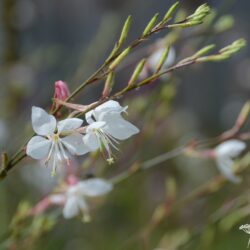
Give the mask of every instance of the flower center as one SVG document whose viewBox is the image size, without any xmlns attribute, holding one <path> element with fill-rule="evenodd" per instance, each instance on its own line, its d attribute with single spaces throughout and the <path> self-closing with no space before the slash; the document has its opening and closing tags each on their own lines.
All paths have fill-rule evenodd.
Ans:
<svg viewBox="0 0 250 250">
<path fill-rule="evenodd" d="M 52 137 L 52 139 L 56 144 L 58 142 L 60 137 L 59 136 L 58 132 L 56 135 L 55 133 Z"/>
<path fill-rule="evenodd" d="M 49 154 L 45 162 L 45 164 L 48 164 L 50 160 L 51 161 L 52 167 L 52 171 L 51 175 L 54 176 L 56 172 L 56 170 L 58 163 L 60 164 L 65 161 L 67 164 L 68 165 L 70 164 L 68 156 L 60 139 L 59 133 L 52 134 L 54 135 L 49 136 L 49 138 L 52 142 L 52 145 L 50 149 Z"/>
</svg>

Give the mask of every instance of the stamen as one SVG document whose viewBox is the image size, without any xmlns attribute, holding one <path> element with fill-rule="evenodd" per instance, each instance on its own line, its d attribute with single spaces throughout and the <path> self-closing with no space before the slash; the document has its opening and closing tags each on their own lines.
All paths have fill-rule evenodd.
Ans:
<svg viewBox="0 0 250 250">
<path fill-rule="evenodd" d="M 64 147 L 61 142 L 60 139 L 58 142 L 59 148 L 62 154 L 63 159 L 66 161 L 68 166 L 70 165 L 69 159 L 64 149 Z"/>
<path fill-rule="evenodd" d="M 48 165 L 48 163 L 52 155 L 54 150 L 55 143 L 56 142 L 52 141 L 52 144 L 47 158 L 45 162 L 46 168 Z"/>
<path fill-rule="evenodd" d="M 117 149 L 115 150 L 120 150 L 116 147 L 115 143 L 117 144 L 119 143 L 113 136 L 108 133 L 106 133 L 103 129 L 99 128 L 101 129 L 96 129 L 96 130 L 92 132 L 94 132 L 98 140 L 99 147 L 101 152 L 104 154 L 103 157 L 106 159 L 109 164 L 113 164 L 114 162 L 114 160 L 111 148 L 110 147 L 111 144 L 111 147 Z M 107 156 L 105 156 L 105 152 L 107 153 Z M 104 152 L 103 148 L 104 146 L 105 150 Z"/>
</svg>

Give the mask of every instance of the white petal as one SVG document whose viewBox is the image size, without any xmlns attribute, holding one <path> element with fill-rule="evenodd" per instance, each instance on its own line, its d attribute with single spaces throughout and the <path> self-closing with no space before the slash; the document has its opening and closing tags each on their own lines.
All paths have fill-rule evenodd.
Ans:
<svg viewBox="0 0 250 250">
<path fill-rule="evenodd" d="M 65 198 L 65 195 L 61 194 L 53 194 L 49 196 L 49 199 L 52 204 L 56 204 L 61 205 L 59 204 L 64 204 L 66 196 Z"/>
<path fill-rule="evenodd" d="M 103 127 L 107 124 L 103 121 L 99 121 L 101 122 L 95 122 L 91 124 L 87 127 L 86 132 L 88 133 L 101 128 L 105 128 Z"/>
<path fill-rule="evenodd" d="M 83 121 L 82 119 L 74 118 L 67 118 L 69 119 L 65 119 L 59 122 L 58 121 L 57 129 L 58 127 L 58 132 L 61 133 L 61 132 L 70 131 L 74 130 L 78 128 L 82 125 Z"/>
<path fill-rule="evenodd" d="M 78 204 L 78 200 L 77 197 L 73 196 L 68 198 L 63 209 L 63 214 L 64 218 L 69 219 L 74 217 L 78 215 L 80 211 L 79 208 Z"/>
<path fill-rule="evenodd" d="M 110 100 L 102 104 L 93 110 L 90 111 L 86 113 L 85 117 L 87 122 L 90 124 L 97 121 L 100 121 L 100 116 L 105 113 L 117 113 L 119 114 L 127 109 L 127 105 L 126 107 L 119 106 L 121 105 L 116 101 Z"/>
<path fill-rule="evenodd" d="M 102 116 L 106 114 L 116 114 L 118 115 L 125 111 L 126 111 L 127 107 L 128 106 L 124 107 L 120 106 L 121 105 L 117 102 L 112 100 L 109 101 L 104 103 L 96 108 L 93 113 L 97 121 L 101 121 L 102 120 Z"/>
<path fill-rule="evenodd" d="M 91 197 L 101 196 L 106 194 L 111 191 L 113 187 L 111 183 L 102 179 L 98 178 L 93 178 L 83 181 L 79 182 L 79 187 L 83 194 L 83 195 Z"/>
<path fill-rule="evenodd" d="M 136 127 L 131 123 L 127 121 L 120 115 L 116 115 L 106 114 L 107 115 L 103 116 L 103 120 L 108 124 L 105 127 L 105 131 L 107 132 L 114 137 L 119 140 L 124 140 L 130 137 L 135 134 L 139 133 L 139 129 Z"/>
<path fill-rule="evenodd" d="M 78 201 L 78 206 L 82 213 L 88 213 L 88 211 L 89 209 L 87 204 L 85 200 L 84 199 L 79 197 L 77 203 Z"/>
<path fill-rule="evenodd" d="M 242 180 L 234 174 L 233 169 L 233 164 L 234 164 L 232 160 L 228 158 L 218 158 L 217 161 L 218 168 L 223 175 L 229 180 L 235 183 L 238 183 Z"/>
<path fill-rule="evenodd" d="M 27 155 L 35 159 L 41 160 L 39 159 L 44 159 L 48 156 L 52 143 L 51 141 L 40 136 L 35 136 L 31 138 L 27 145 L 26 152 Z"/>
<path fill-rule="evenodd" d="M 88 133 L 83 137 L 83 141 L 86 146 L 92 151 L 96 151 L 100 146 L 100 143 L 97 136 L 93 133 Z"/>
<path fill-rule="evenodd" d="M 63 144 L 71 154 L 76 155 L 81 155 L 85 154 L 89 152 L 89 148 L 84 144 L 83 140 L 83 136 L 79 133 L 76 133 L 71 135 L 60 139 Z"/>
<path fill-rule="evenodd" d="M 32 126 L 34 131 L 39 135 L 49 135 L 53 133 L 55 131 L 56 127 L 56 120 L 54 116 L 50 115 L 44 110 L 41 108 L 33 106 L 32 109 Z"/>
<path fill-rule="evenodd" d="M 215 149 L 215 150 L 217 157 L 229 157 L 231 158 L 236 157 L 246 148 L 246 144 L 243 142 L 239 140 L 232 139 L 224 142 L 218 145 Z"/>
<path fill-rule="evenodd" d="M 94 113 L 98 113 L 98 114 L 100 113 L 114 111 L 118 112 L 122 112 L 124 108 L 121 106 L 120 106 L 119 102 L 112 100 L 110 100 L 100 105 L 96 108 L 95 107 Z"/>
<path fill-rule="evenodd" d="M 90 111 L 85 114 L 85 118 L 89 125 L 90 124 L 94 122 L 96 121 L 94 120 L 95 118 L 93 114 L 94 111 L 92 110 Z"/>
</svg>

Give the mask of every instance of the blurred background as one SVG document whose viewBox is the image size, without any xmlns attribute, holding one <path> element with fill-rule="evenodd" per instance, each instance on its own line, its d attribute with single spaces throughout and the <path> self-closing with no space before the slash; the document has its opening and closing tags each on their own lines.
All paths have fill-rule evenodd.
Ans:
<svg viewBox="0 0 250 250">
<path fill-rule="evenodd" d="M 128 41 L 132 41 L 138 37 L 151 17 L 158 11 L 162 16 L 174 1 L 152 0 L 129 0 L 125 1 L 113 0 L 1 0 L 0 6 L 0 149 L 13 154 L 31 134 L 30 115 L 32 105 L 46 108 L 50 107 L 54 92 L 54 81 L 59 80 L 66 81 L 72 91 L 101 65 L 113 47 L 124 21 L 129 14 L 134 17 Z M 247 235 L 238 230 L 239 225 L 249 223 L 250 208 L 242 217 L 235 215 L 224 222 L 225 216 L 215 222 L 211 218 L 220 209 L 229 203 L 239 203 L 238 198 L 247 199 L 248 184 L 250 177 L 246 172 L 243 183 L 237 186 L 229 183 L 212 195 L 192 202 L 172 216 L 165 219 L 144 237 L 139 233 L 144 229 L 150 227 L 155 209 L 166 200 L 170 187 L 175 186 L 176 197 L 181 197 L 219 173 L 213 161 L 192 159 L 183 156 L 167 162 L 153 169 L 132 177 L 118 185 L 105 202 L 94 214 L 92 223 L 85 224 L 78 220 L 65 221 L 61 216 L 51 231 L 43 235 L 33 244 L 31 249 L 44 249 L 48 250 L 61 249 L 107 250 L 124 249 L 160 249 L 164 250 L 189 249 L 245 249 L 248 241 Z M 232 127 L 242 106 L 250 97 L 250 66 L 249 47 L 228 61 L 195 65 L 176 72 L 166 80 L 159 80 L 151 86 L 131 93 L 121 100 L 122 104 L 129 104 L 129 120 L 141 129 L 141 134 L 123 143 L 121 151 L 117 153 L 117 163 L 108 169 L 101 157 L 93 156 L 93 160 L 83 161 L 84 175 L 102 173 L 105 166 L 105 177 L 109 178 L 121 172 L 136 160 L 142 161 L 147 160 L 181 145 L 194 138 L 203 139 L 215 136 Z M 191 14 L 199 4 L 206 2 L 217 11 L 217 19 L 224 15 L 233 15 L 234 26 L 224 32 L 203 32 L 207 27 L 185 29 L 173 45 L 178 60 L 193 53 L 204 45 L 215 43 L 220 48 L 242 37 L 249 41 L 249 1 L 223 0 L 216 1 L 182 0 L 181 9 Z M 50 173 L 39 166 L 32 159 L 25 159 L 0 185 L 0 234 L 4 236 L 20 201 L 27 200 L 34 204 L 49 192 L 55 181 L 50 179 Z M 102 90 L 103 82 L 87 88 L 75 98 L 75 102 L 87 104 L 99 98 Z M 135 61 L 131 65 L 123 68 L 117 76 L 115 90 L 124 86 L 132 72 Z M 164 31 L 145 43 L 152 44 L 158 38 L 171 35 L 168 31 Z"/>
</svg>

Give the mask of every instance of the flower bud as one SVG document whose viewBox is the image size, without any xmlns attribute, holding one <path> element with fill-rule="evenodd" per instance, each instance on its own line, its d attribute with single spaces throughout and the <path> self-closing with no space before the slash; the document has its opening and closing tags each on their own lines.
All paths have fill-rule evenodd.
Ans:
<svg viewBox="0 0 250 250">
<path fill-rule="evenodd" d="M 54 98 L 64 101 L 65 100 L 69 97 L 70 93 L 67 83 L 60 80 L 55 82 L 55 91 Z"/>
</svg>

